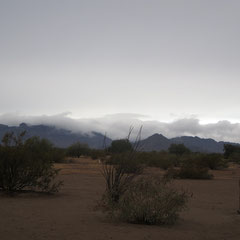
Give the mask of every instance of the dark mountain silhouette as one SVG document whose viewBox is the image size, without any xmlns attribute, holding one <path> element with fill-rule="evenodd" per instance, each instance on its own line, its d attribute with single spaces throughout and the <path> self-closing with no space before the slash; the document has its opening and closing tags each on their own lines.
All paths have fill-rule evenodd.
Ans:
<svg viewBox="0 0 240 240">
<path fill-rule="evenodd" d="M 78 141 L 83 143 L 87 143 L 91 148 L 96 148 L 98 149 L 103 148 L 104 137 L 105 136 L 99 133 L 93 132 L 90 134 L 74 133 L 68 130 L 62 129 L 57 128 L 53 126 L 39 125 L 28 125 L 24 123 L 23 123 L 16 127 L 8 127 L 10 126 L 0 124 L 0 140 L 6 132 L 10 132 L 12 131 L 16 133 L 19 133 L 23 131 L 26 131 L 26 138 L 28 138 L 34 136 L 38 136 L 41 138 L 45 138 L 51 141 L 55 146 L 62 147 L 67 147 L 74 143 Z M 106 145 L 109 145 L 111 143 L 111 139 L 107 138 L 106 139 Z"/>
<path fill-rule="evenodd" d="M 218 142 L 212 139 L 205 139 L 197 137 L 183 136 L 184 137 L 179 137 L 171 139 L 171 142 L 179 144 L 183 144 L 192 151 L 195 152 L 210 152 L 223 153 L 224 147 L 225 142 Z"/>
<path fill-rule="evenodd" d="M 40 125 L 28 125 L 23 123 L 18 126 L 9 126 L 0 124 L 0 140 L 6 132 L 12 132 L 19 133 L 26 130 L 26 138 L 34 136 L 38 136 L 41 138 L 45 138 L 51 141 L 55 146 L 62 147 L 67 147 L 74 143 L 78 141 L 83 143 L 87 143 L 91 148 L 95 148 L 99 149 L 103 148 L 104 136 L 103 134 L 95 132 L 90 133 L 92 134 L 74 133 L 65 129 L 61 129 L 54 126 Z M 205 139 L 197 137 L 183 136 L 170 139 L 167 138 L 161 134 L 157 134 L 157 133 L 141 141 L 141 150 L 146 151 L 157 151 L 168 150 L 169 146 L 173 143 L 178 144 L 183 144 L 192 151 L 195 152 L 222 153 L 223 151 L 224 144 L 230 144 L 227 142 L 218 142 L 212 139 Z M 106 138 L 106 146 L 110 145 L 112 140 L 110 138 Z M 229 143 L 231 144 L 235 144 L 237 143 Z"/>
<path fill-rule="evenodd" d="M 196 137 L 186 136 L 169 139 L 160 134 L 155 134 L 141 141 L 142 150 L 145 151 L 157 151 L 168 150 L 169 146 L 174 143 L 177 144 L 183 144 L 192 151 L 195 152 L 217 153 L 223 153 L 224 149 L 224 144 L 233 144 L 235 145 L 237 143 L 222 142 L 224 141 L 218 142 L 212 139 L 207 139 Z"/>
<path fill-rule="evenodd" d="M 168 150 L 169 146 L 171 145 L 171 141 L 167 138 L 165 137 L 161 134 L 155 134 L 141 141 L 140 147 L 141 145 L 141 150 L 146 151 L 155 151 Z"/>
</svg>

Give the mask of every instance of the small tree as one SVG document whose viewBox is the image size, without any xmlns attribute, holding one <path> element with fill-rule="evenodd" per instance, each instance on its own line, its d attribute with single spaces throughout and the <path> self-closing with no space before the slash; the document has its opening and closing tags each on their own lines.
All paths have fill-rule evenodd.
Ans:
<svg viewBox="0 0 240 240">
<path fill-rule="evenodd" d="M 83 155 L 87 155 L 89 152 L 89 148 L 88 144 L 77 142 L 68 147 L 67 151 L 67 155 L 71 157 L 76 157 L 78 158 Z"/>
<path fill-rule="evenodd" d="M 6 192 L 29 191 L 33 191 L 54 192 L 58 191 L 60 186 L 63 185 L 61 181 L 54 182 L 55 177 L 58 173 L 58 170 L 54 169 L 53 165 L 52 156 L 52 150 L 53 146 L 49 141 L 35 137 L 30 138 L 24 142 L 23 139 L 26 132 L 23 132 L 16 136 L 13 132 L 10 133 L 6 133 L 2 140 L 3 145 L 0 148 L 0 190 Z"/>
<path fill-rule="evenodd" d="M 238 155 L 239 157 L 240 153 L 240 146 L 231 144 L 224 144 L 224 158 L 228 159 L 233 155 Z"/>
<path fill-rule="evenodd" d="M 133 147 L 129 140 L 130 139 L 119 139 L 121 140 L 116 140 L 112 141 L 111 146 L 109 148 L 109 152 L 114 153 L 120 153 L 129 152 L 133 150 Z"/>
</svg>

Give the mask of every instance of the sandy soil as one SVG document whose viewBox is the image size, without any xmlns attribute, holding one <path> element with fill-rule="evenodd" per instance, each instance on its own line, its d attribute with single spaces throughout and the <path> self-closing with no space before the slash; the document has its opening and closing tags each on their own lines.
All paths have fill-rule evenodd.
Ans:
<svg viewBox="0 0 240 240">
<path fill-rule="evenodd" d="M 125 239 L 150 240 L 169 239 L 173 240 L 190 239 L 209 240 L 214 239 L 219 240 L 240 239 L 240 215 L 237 215 L 236 211 L 238 207 L 238 179 L 240 175 L 240 168 L 233 166 L 223 171 L 212 171 L 216 178 L 213 180 L 178 180 L 176 184 L 185 188 L 194 193 L 193 197 L 190 201 L 188 210 L 182 213 L 180 218 L 176 225 L 172 226 L 147 226 L 113 222 L 106 219 L 102 213 L 94 210 L 94 206 L 104 190 L 104 182 L 99 170 L 99 162 L 86 159 L 80 159 L 77 163 L 71 164 L 58 164 L 57 167 L 62 169 L 60 178 L 64 180 L 64 186 L 59 194 L 52 196 L 29 194 L 22 194 L 16 197 L 12 197 L 0 196 L 0 240 L 44 240 L 42 239 L 74 240 L 80 239 L 87 240 L 91 239 L 102 240 L 112 239 L 121 240 Z M 147 172 L 154 173 L 161 172 L 157 169 L 147 169 Z"/>
</svg>

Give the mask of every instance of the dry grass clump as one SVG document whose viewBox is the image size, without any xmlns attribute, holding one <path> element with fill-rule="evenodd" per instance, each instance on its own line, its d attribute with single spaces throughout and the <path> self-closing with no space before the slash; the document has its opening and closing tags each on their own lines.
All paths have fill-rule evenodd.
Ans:
<svg viewBox="0 0 240 240">
<path fill-rule="evenodd" d="M 178 191 L 171 186 L 168 181 L 164 179 L 153 177 L 142 177 L 131 183 L 127 190 L 120 200 L 117 211 L 118 216 L 123 220 L 131 223 L 144 224 L 155 225 L 170 224 L 174 224 L 178 218 L 180 213 L 186 206 L 187 201 L 190 196 L 184 191 Z"/>
</svg>

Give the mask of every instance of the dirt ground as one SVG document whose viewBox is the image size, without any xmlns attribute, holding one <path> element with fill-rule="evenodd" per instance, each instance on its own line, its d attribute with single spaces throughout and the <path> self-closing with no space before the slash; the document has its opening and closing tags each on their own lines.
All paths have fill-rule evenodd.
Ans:
<svg viewBox="0 0 240 240">
<path fill-rule="evenodd" d="M 240 176 L 240 168 L 234 166 L 222 171 L 212 171 L 215 177 L 214 180 L 178 180 L 176 184 L 185 188 L 192 192 L 193 196 L 189 203 L 188 209 L 182 213 L 180 218 L 176 224 L 172 226 L 148 226 L 114 222 L 107 219 L 101 212 L 95 211 L 94 207 L 104 191 L 104 182 L 99 170 L 101 165 L 96 161 L 85 159 L 80 159 L 77 163 L 69 164 L 58 164 L 57 167 L 62 169 L 60 177 L 64 181 L 64 185 L 58 194 L 51 196 L 31 194 L 22 194 L 16 197 L 0 196 L 0 240 L 41 240 L 45 239 L 50 240 L 54 239 L 61 240 L 103 240 L 112 239 L 121 240 L 125 239 L 134 240 L 157 240 L 161 239 L 166 240 L 189 240 L 209 240 L 213 239 L 220 240 L 240 239 L 240 216 L 235 212 L 238 208 L 238 180 Z M 157 173 L 161 171 L 159 170 L 152 168 L 147 170 L 148 173 Z"/>
</svg>

